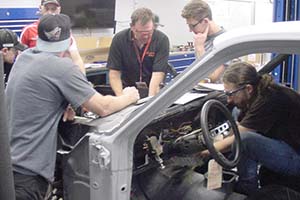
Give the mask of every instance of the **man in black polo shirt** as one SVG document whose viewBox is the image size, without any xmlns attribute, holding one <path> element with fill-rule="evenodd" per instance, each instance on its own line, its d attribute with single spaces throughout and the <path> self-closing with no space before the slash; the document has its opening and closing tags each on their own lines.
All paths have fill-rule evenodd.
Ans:
<svg viewBox="0 0 300 200">
<path fill-rule="evenodd" d="M 116 96 L 122 95 L 122 88 L 129 86 L 135 86 L 139 88 L 148 88 L 148 94 L 142 95 L 140 96 L 152 96 L 158 93 L 160 89 L 160 85 L 163 81 L 168 67 L 169 45 L 168 37 L 165 34 L 154 28 L 154 15 L 150 9 L 146 8 L 139 8 L 132 13 L 131 20 L 131 27 L 116 34 L 113 39 L 110 49 L 107 65 L 109 69 L 109 74 L 110 84 Z"/>
</svg>

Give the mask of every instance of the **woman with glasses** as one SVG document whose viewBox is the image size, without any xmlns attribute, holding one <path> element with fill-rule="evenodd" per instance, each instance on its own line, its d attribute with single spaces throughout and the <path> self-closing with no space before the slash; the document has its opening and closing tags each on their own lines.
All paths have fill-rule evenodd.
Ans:
<svg viewBox="0 0 300 200">
<path fill-rule="evenodd" d="M 238 165 L 239 180 L 237 186 L 237 191 L 247 194 L 251 194 L 259 188 L 258 175 L 258 166 L 260 165 L 271 171 L 285 176 L 300 177 L 300 95 L 295 91 L 289 88 L 276 84 L 270 75 L 266 74 L 262 76 L 258 74 L 253 66 L 244 62 L 237 62 L 228 67 L 225 72 L 223 78 L 225 92 L 228 103 L 237 107 L 240 111 L 238 118 L 238 127 L 241 135 L 242 153 L 241 159 Z M 234 139 L 232 135 L 220 142 L 218 148 L 221 150 L 227 149 Z"/>
<path fill-rule="evenodd" d="M 215 23 L 212 19 L 212 13 L 209 5 L 205 1 L 201 0 L 192 0 L 185 5 L 182 11 L 182 17 L 186 19 L 186 22 L 191 32 L 195 33 L 194 40 L 194 44 L 196 57 L 199 58 L 210 48 L 215 37 L 225 32 L 223 28 Z M 213 72 L 204 82 L 216 82 L 220 80 L 221 76 L 224 71 L 224 65 L 222 65 Z"/>
</svg>

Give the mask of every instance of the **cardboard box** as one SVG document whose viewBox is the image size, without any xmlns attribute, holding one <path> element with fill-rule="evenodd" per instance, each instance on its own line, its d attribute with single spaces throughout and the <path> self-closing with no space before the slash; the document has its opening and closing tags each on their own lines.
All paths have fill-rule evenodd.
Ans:
<svg viewBox="0 0 300 200">
<path fill-rule="evenodd" d="M 89 63 L 101 61 L 106 61 L 108 57 L 109 49 L 110 46 L 112 41 L 112 37 L 108 36 L 104 36 L 106 37 L 75 37 L 75 38 L 79 51 L 84 63 Z"/>
<path fill-rule="evenodd" d="M 242 59 L 240 60 L 248 62 L 254 65 L 255 66 L 260 66 L 262 63 L 262 59 L 263 55 L 261 54 L 249 54 L 240 58 Z"/>
<path fill-rule="evenodd" d="M 82 58 L 84 63 L 90 63 L 102 61 L 107 61 L 109 51 L 109 47 L 104 47 L 102 48 L 98 48 L 82 50 L 79 50 L 79 52 Z"/>
</svg>

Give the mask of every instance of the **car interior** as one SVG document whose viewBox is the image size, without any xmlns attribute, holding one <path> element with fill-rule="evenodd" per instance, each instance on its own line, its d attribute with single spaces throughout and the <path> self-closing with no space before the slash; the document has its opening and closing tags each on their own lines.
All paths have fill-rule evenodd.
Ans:
<svg viewBox="0 0 300 200">
<path fill-rule="evenodd" d="M 222 91 L 216 91 L 196 86 L 192 92 L 204 95 L 185 104 L 173 104 L 162 112 L 141 131 L 135 141 L 133 152 L 133 167 L 130 200 L 157 200 L 174 199 L 191 200 L 195 199 L 216 200 L 226 199 L 233 200 L 252 199 L 235 191 L 235 186 L 238 176 L 235 168 L 240 156 L 240 138 L 236 124 L 231 114 L 232 108 L 226 105 L 226 97 Z M 83 194 L 89 200 L 90 191 L 89 156 L 88 152 L 89 132 L 92 128 L 90 121 L 84 121 L 90 117 L 85 115 L 84 120 L 77 119 L 77 122 L 61 123 L 59 127 L 59 139 L 57 155 L 56 179 L 54 183 L 52 192 L 48 195 L 48 200 L 54 197 L 72 200 L 80 199 Z M 269 188 L 273 185 L 277 187 L 286 187 L 300 192 L 299 177 L 287 177 L 273 172 L 261 166 L 259 174 L 261 187 Z M 212 157 L 223 169 L 221 187 L 216 189 L 208 189 L 208 162 Z M 229 133 L 230 128 L 234 133 L 236 138 L 230 153 L 221 153 L 216 150 L 213 143 L 218 136 L 225 138 Z M 261 69 L 259 73 L 268 73 L 286 59 L 286 55 L 277 55 Z M 199 152 L 206 149 L 210 151 L 211 156 L 207 158 L 199 157 Z M 101 165 L 100 161 L 93 160 L 97 164 Z M 83 111 L 76 111 L 80 115 Z M 142 105 L 146 100 L 136 106 Z M 96 89 L 101 92 L 101 87 Z M 107 86 L 102 89 L 107 90 Z"/>
</svg>

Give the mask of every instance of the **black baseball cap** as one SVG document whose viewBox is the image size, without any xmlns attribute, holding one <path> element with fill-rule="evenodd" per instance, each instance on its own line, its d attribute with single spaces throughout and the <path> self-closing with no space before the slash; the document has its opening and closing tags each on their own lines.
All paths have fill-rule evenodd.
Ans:
<svg viewBox="0 0 300 200">
<path fill-rule="evenodd" d="M 71 36 L 71 26 L 70 19 L 67 15 L 61 14 L 48 14 L 41 17 L 38 26 L 38 36 L 36 48 L 38 50 L 48 52 L 62 52 L 68 49 L 71 43 L 70 34 Z"/>
<path fill-rule="evenodd" d="M 41 5 L 45 6 L 46 4 L 50 4 L 50 3 L 54 4 L 58 6 L 60 6 L 59 0 L 42 0 L 41 3 Z"/>
<path fill-rule="evenodd" d="M 158 26 L 164 27 L 164 25 L 160 23 L 160 19 L 158 15 L 156 14 L 154 14 L 154 23 L 157 27 Z"/>
<path fill-rule="evenodd" d="M 8 29 L 0 29 L 0 49 L 5 48 L 14 48 L 21 51 L 25 50 L 28 47 L 25 45 L 21 44 L 18 40 L 18 36 L 12 31 Z"/>
</svg>

